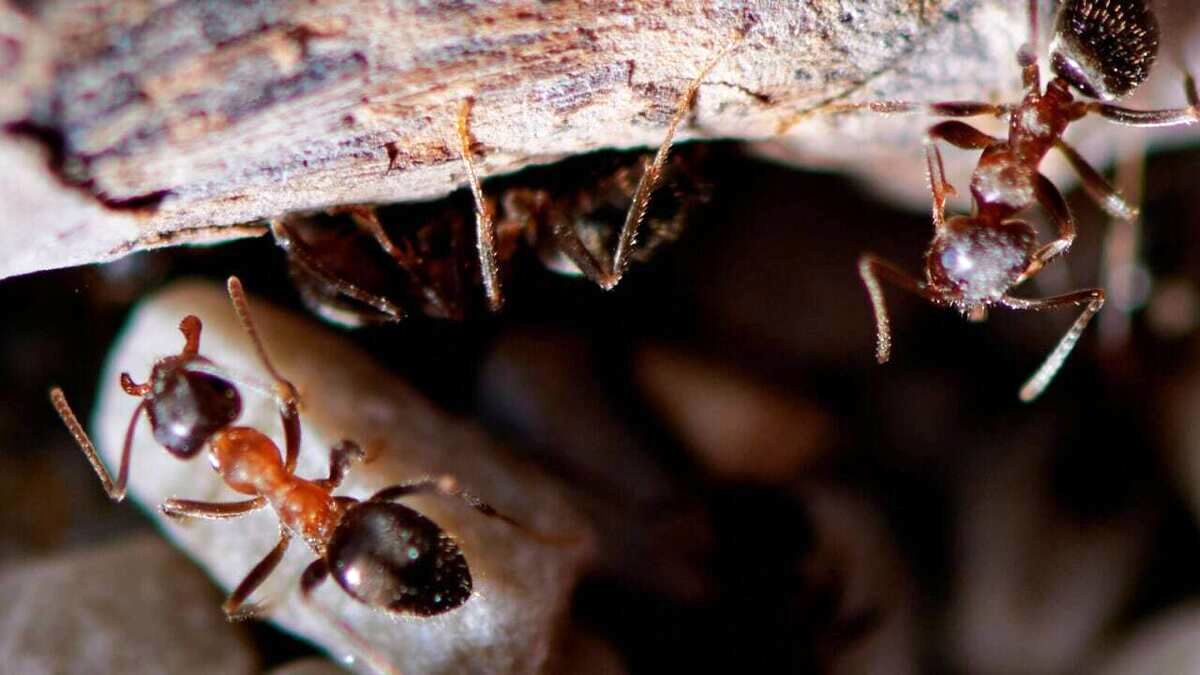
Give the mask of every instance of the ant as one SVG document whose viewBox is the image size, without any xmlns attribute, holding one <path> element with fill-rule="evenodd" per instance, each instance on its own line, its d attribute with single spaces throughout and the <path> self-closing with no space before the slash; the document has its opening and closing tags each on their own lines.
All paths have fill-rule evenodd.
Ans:
<svg viewBox="0 0 1200 675">
<path fill-rule="evenodd" d="M 504 303 L 500 267 L 511 260 L 523 238 L 549 269 L 560 273 L 584 276 L 608 291 L 620 282 L 631 260 L 644 258 L 659 244 L 677 237 L 688 214 L 703 197 L 689 198 L 682 193 L 696 184 L 685 161 L 668 161 L 676 130 L 688 113 L 702 82 L 719 61 L 741 41 L 739 37 L 712 58 L 681 94 L 663 140 L 653 157 L 639 155 L 635 166 L 623 165 L 600 177 L 587 189 L 555 190 L 522 186 L 505 189 L 499 200 L 500 209 L 484 194 L 473 158 L 474 153 L 469 121 L 474 102 L 470 98 L 461 103 L 456 120 L 457 149 L 464 165 L 474 205 L 476 250 L 474 256 L 489 312 L 499 311 Z M 465 226 L 462 216 L 446 208 L 430 207 L 426 224 L 409 232 L 398 243 L 388 235 L 377 207 L 349 206 L 330 210 L 330 216 L 349 215 L 356 234 L 367 236 L 394 261 L 404 278 L 390 283 L 391 293 L 375 290 L 389 285 L 386 274 L 364 263 L 362 238 L 330 231 L 330 219 L 308 214 L 271 221 L 271 230 L 277 242 L 288 254 L 290 268 L 304 301 L 324 318 L 350 326 L 404 319 L 407 313 L 394 298 L 399 297 L 430 317 L 464 319 L 469 302 L 464 296 L 477 282 L 463 280 L 464 275 L 476 275 L 463 242 Z M 674 188 L 678 209 L 665 217 L 647 216 L 651 198 L 666 179 L 678 179 L 685 189 Z M 595 216 L 623 200 L 631 200 L 619 230 Z M 639 229 L 648 220 L 649 245 L 637 250 Z M 613 242 L 612 253 L 602 250 Z"/>
<path fill-rule="evenodd" d="M 876 320 L 878 362 L 885 363 L 891 355 L 891 334 L 880 278 L 938 305 L 957 308 L 970 321 L 984 321 L 990 306 L 998 304 L 1016 310 L 1039 310 L 1084 305 L 1083 312 L 1020 391 L 1021 401 L 1032 401 L 1047 387 L 1106 298 L 1103 289 L 1093 288 L 1041 299 L 1014 297 L 1009 291 L 1037 274 L 1045 265 L 1067 252 L 1076 236 L 1075 222 L 1062 195 L 1037 168 L 1052 148 L 1060 151 L 1081 178 L 1086 192 L 1114 217 L 1131 220 L 1136 212 L 1062 136 L 1068 125 L 1090 114 L 1127 126 L 1153 127 L 1189 124 L 1200 121 L 1200 101 L 1193 76 L 1184 74 L 1187 108 L 1160 110 L 1135 110 L 1108 103 L 1125 97 L 1146 79 L 1158 53 L 1158 22 L 1143 0 L 1067 0 L 1059 10 L 1049 54 L 1053 77 L 1042 91 L 1036 53 L 1038 33 L 1037 0 L 1028 0 L 1029 37 L 1015 55 L 1022 72 L 1025 96 L 1018 104 L 955 101 L 923 105 L 896 100 L 836 106 L 845 109 L 862 108 L 885 113 L 924 111 L 943 117 L 1009 116 L 1008 139 L 993 137 L 961 121 L 945 121 L 928 128 L 925 144 L 927 172 L 932 193 L 934 236 L 925 255 L 926 278 L 920 282 L 887 261 L 867 253 L 859 259 L 859 273 L 867 289 Z M 938 140 L 962 149 L 983 151 L 971 179 L 972 215 L 945 217 L 945 199 L 957 192 L 945 178 Z M 1039 247 L 1033 225 L 1012 217 L 1036 203 L 1044 209 L 1057 228 L 1057 238 Z M 1082 95 L 1095 100 L 1075 100 L 1071 86 Z"/>
<path fill-rule="evenodd" d="M 460 499 L 483 515 L 499 519 L 540 539 L 544 538 L 460 488 L 451 476 L 415 480 L 384 488 L 363 501 L 331 493 L 341 485 L 352 461 L 366 458 L 359 444 L 346 439 L 332 447 L 328 478 L 309 480 L 294 475 L 300 443 L 297 389 L 279 374 L 269 359 L 251 319 L 244 290 L 236 277 L 228 278 L 228 291 L 238 320 L 250 338 L 265 369 L 271 375 L 283 422 L 286 449 L 282 456 L 276 443 L 255 428 L 233 425 L 241 410 L 241 398 L 233 381 L 198 351 L 202 324 L 198 317 L 188 314 L 179 325 L 186 341 L 179 355 L 164 357 L 154 364 L 147 383 L 135 384 L 126 372 L 119 378 L 126 393 L 141 398 L 126 433 L 117 480 L 113 482 L 93 445 L 57 386 L 49 393 L 54 406 L 97 473 L 109 497 L 119 502 L 124 498 L 133 433 L 141 413 L 146 411 L 156 440 L 174 456 L 188 460 L 207 445 L 212 465 L 230 489 L 253 498 L 234 502 L 209 502 L 170 498 L 159 507 L 163 514 L 177 520 L 192 518 L 233 519 L 271 505 L 280 520 L 279 542 L 241 581 L 221 606 L 231 622 L 260 616 L 263 606 L 245 602 L 279 564 L 293 537 L 300 537 L 318 557 L 301 574 L 301 598 L 340 630 L 350 642 L 382 670 L 391 671 L 368 642 L 347 623 L 311 601 L 311 593 L 330 576 L 348 595 L 369 606 L 395 613 L 426 617 L 454 610 L 469 599 L 473 585 L 469 567 L 457 542 L 433 521 L 394 500 L 429 493 Z"/>
</svg>

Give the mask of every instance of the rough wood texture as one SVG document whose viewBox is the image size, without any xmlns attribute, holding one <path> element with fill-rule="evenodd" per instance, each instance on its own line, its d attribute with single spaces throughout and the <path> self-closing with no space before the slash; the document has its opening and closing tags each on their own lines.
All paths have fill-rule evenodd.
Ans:
<svg viewBox="0 0 1200 675">
<path fill-rule="evenodd" d="M 711 55 L 742 31 L 747 37 L 712 73 L 700 91 L 693 119 L 680 136 L 779 141 L 780 120 L 835 100 L 881 98 L 1012 98 L 1018 83 L 1012 52 L 1024 38 L 1023 2 L 1004 0 L 890 0 L 782 2 L 767 0 L 626 0 L 383 2 L 379 0 L 225 3 L 57 0 L 0 5 L 0 163 L 0 277 L 117 257 L 130 251 L 181 242 L 213 241 L 263 232 L 245 224 L 282 213 L 342 203 L 434 199 L 461 185 L 465 176 L 452 143 L 455 111 L 464 98 L 474 97 L 473 133 L 483 175 L 492 175 L 602 147 L 656 145 L 680 90 Z M 875 114 L 812 118 L 792 127 L 768 154 L 808 163 L 868 166 L 915 153 L 924 118 L 881 121 Z M 1179 36 L 1193 20 L 1163 24 Z M 1178 76 L 1173 72 L 1172 101 L 1179 103 Z"/>
</svg>

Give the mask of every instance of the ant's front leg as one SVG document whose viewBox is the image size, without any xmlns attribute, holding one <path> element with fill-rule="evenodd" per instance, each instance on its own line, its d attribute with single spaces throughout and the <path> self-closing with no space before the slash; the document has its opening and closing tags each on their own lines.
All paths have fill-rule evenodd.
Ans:
<svg viewBox="0 0 1200 675">
<path fill-rule="evenodd" d="M 985 148 L 1002 141 L 960 121 L 947 121 L 935 125 L 928 130 L 926 136 L 926 151 L 927 171 L 933 198 L 933 220 L 936 230 L 942 230 L 945 223 L 945 205 L 946 197 L 955 195 L 957 190 L 947 181 L 940 151 L 936 144 L 936 140 L 943 140 L 958 148 L 972 150 Z"/>
<path fill-rule="evenodd" d="M 1045 389 L 1066 360 L 1093 316 L 1102 308 L 1106 296 L 1102 289 L 1090 289 L 1044 299 L 1027 299 L 1004 296 L 1000 301 L 1007 307 L 1020 310 L 1039 310 L 1056 308 L 1061 306 L 1086 304 L 1084 310 L 1039 368 L 1026 382 L 1021 388 L 1019 396 L 1022 401 L 1029 402 L 1038 397 Z"/>
<path fill-rule="evenodd" d="M 891 344 L 890 322 L 888 316 L 880 279 L 886 280 L 901 288 L 932 302 L 934 298 L 925 286 L 891 263 L 872 254 L 864 254 L 859 261 L 859 274 L 867 290 L 872 306 L 876 323 L 877 335 L 877 359 L 880 364 L 886 363 L 890 358 Z"/>
<path fill-rule="evenodd" d="M 173 498 L 167 499 L 159 508 L 160 512 L 164 515 L 175 520 L 183 520 L 189 518 L 198 518 L 214 520 L 221 520 L 237 518 L 248 514 L 267 506 L 267 500 L 263 497 L 256 497 L 252 499 L 235 502 L 210 502 Z"/>
</svg>

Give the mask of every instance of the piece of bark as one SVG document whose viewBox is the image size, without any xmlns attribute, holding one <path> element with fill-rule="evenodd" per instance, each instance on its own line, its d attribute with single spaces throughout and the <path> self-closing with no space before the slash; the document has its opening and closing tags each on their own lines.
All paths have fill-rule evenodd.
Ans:
<svg viewBox="0 0 1200 675">
<path fill-rule="evenodd" d="M 621 2 L 614 0 L 384 3 L 377 0 L 217 4 L 144 0 L 105 6 L 76 0 L 0 5 L 0 127 L 0 247 L 0 277 L 112 258 L 137 250 L 184 242 L 209 242 L 264 232 L 243 224 L 285 213 L 346 203 L 407 201 L 440 197 L 465 183 L 453 136 L 455 114 L 464 98 L 475 99 L 471 122 L 481 172 L 485 177 L 604 147 L 656 146 L 682 89 L 721 48 L 743 31 L 747 37 L 707 77 L 681 138 L 775 139 L 763 152 L 788 161 L 865 170 L 891 190 L 920 197 L 924 189 L 919 141 L 926 117 L 859 114 L 809 118 L 779 136 L 782 122 L 833 101 L 891 98 L 1012 100 L 1020 93 L 1014 51 L 1025 38 L 1024 4 L 1007 0 L 891 0 L 784 2 L 766 0 Z M 1164 52 L 1186 42 L 1198 20 L 1182 7 L 1166 7 Z M 1153 102 L 1181 105 L 1178 69 L 1160 66 L 1170 94 Z M 971 152 L 950 154 L 950 174 L 969 165 Z"/>
<path fill-rule="evenodd" d="M 343 438 L 355 439 L 377 456 L 365 464 L 355 464 L 337 494 L 364 498 L 385 486 L 430 476 L 453 475 L 469 491 L 539 532 L 569 539 L 559 546 L 542 543 L 506 523 L 486 517 L 457 500 L 440 497 L 414 497 L 403 502 L 428 516 L 459 541 L 474 578 L 474 595 L 460 608 L 428 619 L 392 615 L 358 604 L 329 579 L 315 594 L 315 600 L 352 624 L 403 673 L 493 672 L 498 673 L 541 673 L 567 637 L 570 595 L 593 554 L 592 535 L 555 483 L 535 469 L 511 458 L 471 424 L 448 417 L 332 334 L 253 300 L 250 307 L 275 365 L 298 387 L 302 397 L 303 445 L 296 474 L 313 479 L 327 475 L 331 445 Z M 157 357 L 178 352 L 183 342 L 177 327 L 182 316 L 192 313 L 203 319 L 200 352 L 227 369 L 262 380 L 265 376 L 222 291 L 210 284 L 184 283 L 170 287 L 141 305 L 109 358 L 94 423 L 95 439 L 110 466 L 115 466 L 126 425 L 137 401 L 116 386 L 120 371 L 143 379 Z M 278 520 L 269 508 L 234 521 L 171 522 L 152 510 L 159 525 L 228 591 L 276 544 Z M 170 496 L 211 501 L 231 501 L 244 498 L 225 488 L 203 458 L 188 462 L 176 460 L 156 444 L 142 421 L 135 436 L 130 486 L 134 499 L 151 510 Z M 272 604 L 271 620 L 338 656 L 349 652 L 340 634 L 299 600 L 298 579 L 313 554 L 297 538 L 278 568 L 255 596 Z M 259 428 L 281 443 L 282 433 L 274 401 L 242 387 L 244 410 L 238 424 Z"/>
</svg>

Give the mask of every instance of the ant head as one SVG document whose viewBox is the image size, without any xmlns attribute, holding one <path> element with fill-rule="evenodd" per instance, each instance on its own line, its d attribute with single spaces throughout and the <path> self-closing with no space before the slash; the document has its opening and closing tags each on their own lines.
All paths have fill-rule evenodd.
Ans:
<svg viewBox="0 0 1200 675">
<path fill-rule="evenodd" d="M 1050 46 L 1051 66 L 1056 75 L 1065 79 L 1086 96 L 1102 100 L 1114 100 L 1126 96 L 1146 79 L 1156 58 L 1158 46 L 1158 28 L 1156 19 L 1144 0 L 1068 0 L 1059 12 L 1054 38 Z"/>
<path fill-rule="evenodd" d="M 985 306 L 999 299 L 1016 283 L 1027 267 L 1036 245 L 1036 232 L 1027 222 L 1013 220 L 996 223 L 976 217 L 960 216 L 947 221 L 945 228 L 936 235 L 926 255 L 927 276 L 930 286 L 942 293 L 947 301 L 964 308 Z"/>
<path fill-rule="evenodd" d="M 472 579 L 465 559 L 458 545 L 434 522 L 405 506 L 389 502 L 365 502 L 353 506 L 346 512 L 326 547 L 326 558 L 336 582 L 352 597 L 370 606 L 421 616 L 436 615 L 456 608 L 469 598 L 472 588 Z"/>
<path fill-rule="evenodd" d="M 240 394 L 231 382 L 213 374 L 188 368 L 198 361 L 207 362 L 200 357 L 184 355 L 161 359 L 154 367 L 144 397 L 155 440 L 175 456 L 184 459 L 192 457 L 201 450 L 214 433 L 232 423 L 241 413 Z"/>
</svg>

